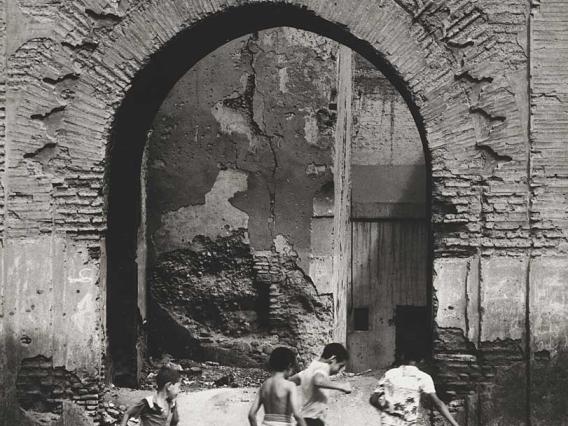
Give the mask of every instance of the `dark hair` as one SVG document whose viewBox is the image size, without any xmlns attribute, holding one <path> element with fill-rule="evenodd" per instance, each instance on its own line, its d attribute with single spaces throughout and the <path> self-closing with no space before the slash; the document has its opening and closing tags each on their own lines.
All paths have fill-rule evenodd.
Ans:
<svg viewBox="0 0 568 426">
<path fill-rule="evenodd" d="M 424 351 L 420 348 L 415 345 L 409 344 L 403 346 L 400 350 L 400 360 L 402 363 L 414 361 L 414 362 L 418 362 L 422 361 L 425 357 Z"/>
<path fill-rule="evenodd" d="M 181 380 L 181 375 L 179 370 L 168 366 L 162 366 L 158 372 L 156 380 L 158 389 L 159 390 L 163 389 L 167 383 L 175 384 Z"/>
<path fill-rule="evenodd" d="M 331 343 L 326 345 L 324 349 L 322 354 L 322 358 L 327 359 L 334 357 L 339 362 L 347 361 L 349 358 L 349 354 L 346 348 L 342 344 L 338 343 Z"/>
<path fill-rule="evenodd" d="M 284 347 L 277 347 L 271 352 L 269 360 L 269 366 L 271 370 L 276 371 L 284 371 L 292 367 L 296 364 L 296 355 L 290 348 Z"/>
</svg>

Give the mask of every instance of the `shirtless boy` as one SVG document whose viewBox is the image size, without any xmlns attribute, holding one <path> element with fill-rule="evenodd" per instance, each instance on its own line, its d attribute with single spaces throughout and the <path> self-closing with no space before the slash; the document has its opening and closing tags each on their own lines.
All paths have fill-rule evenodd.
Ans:
<svg viewBox="0 0 568 426">
<path fill-rule="evenodd" d="M 251 426 L 257 426 L 257 413 L 262 405 L 265 413 L 262 426 L 285 426 L 292 425 L 292 417 L 296 420 L 298 426 L 306 426 L 306 423 L 300 415 L 295 384 L 287 380 L 293 369 L 296 363 L 296 357 L 293 351 L 285 347 L 277 347 L 272 351 L 269 361 L 269 366 L 272 372 L 272 376 L 265 381 L 261 386 L 255 399 L 250 409 L 248 417 Z"/>
</svg>

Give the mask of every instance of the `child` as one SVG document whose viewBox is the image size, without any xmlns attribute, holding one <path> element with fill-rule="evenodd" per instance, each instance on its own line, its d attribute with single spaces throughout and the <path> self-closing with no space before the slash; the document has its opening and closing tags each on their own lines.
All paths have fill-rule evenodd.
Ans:
<svg viewBox="0 0 568 426">
<path fill-rule="evenodd" d="M 454 426 L 459 426 L 451 415 L 446 405 L 437 396 L 431 376 L 419 369 L 416 364 L 421 361 L 421 356 L 414 348 L 408 347 L 404 350 L 401 366 L 389 370 L 382 376 L 376 389 L 370 399 L 370 403 L 380 410 L 380 425 L 385 426 L 418 425 L 418 411 L 421 395 L 428 395 L 443 416 Z"/>
<path fill-rule="evenodd" d="M 143 399 L 128 410 L 125 414 L 122 420 L 121 426 L 126 426 L 130 417 L 139 417 L 141 421 L 141 426 L 165 426 L 169 425 L 174 426 L 179 424 L 179 417 L 176 402 L 176 398 L 180 390 L 180 371 L 170 366 L 161 367 L 157 375 L 157 389 L 156 393 Z"/>
<path fill-rule="evenodd" d="M 344 368 L 349 358 L 349 354 L 344 346 L 338 343 L 331 343 L 326 345 L 320 358 L 314 361 L 304 370 L 289 379 L 302 387 L 303 403 L 301 414 L 305 421 L 307 426 L 324 426 L 328 400 L 327 389 L 342 391 L 347 394 L 351 393 L 351 388 L 349 384 L 341 384 L 330 381 L 329 377 L 338 373 Z"/>
<path fill-rule="evenodd" d="M 293 351 L 285 347 L 277 347 L 272 351 L 269 361 L 269 366 L 272 372 L 272 376 L 263 383 L 260 388 L 256 398 L 251 406 L 248 417 L 251 426 L 257 426 L 256 416 L 262 404 L 265 412 L 263 426 L 283 426 L 292 425 L 292 416 L 296 419 L 298 426 L 307 426 L 299 414 L 295 385 L 287 379 L 296 363 L 296 357 Z"/>
</svg>

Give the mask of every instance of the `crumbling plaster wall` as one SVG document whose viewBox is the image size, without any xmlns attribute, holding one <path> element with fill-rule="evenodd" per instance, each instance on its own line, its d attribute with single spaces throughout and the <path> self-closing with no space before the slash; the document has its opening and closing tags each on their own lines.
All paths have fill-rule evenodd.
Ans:
<svg viewBox="0 0 568 426">
<path fill-rule="evenodd" d="M 322 2 L 315 0 L 293 0 L 285 4 L 304 7 L 370 44 L 392 66 L 387 74 L 406 87 L 430 154 L 433 189 L 432 202 L 435 244 L 434 287 L 437 304 L 435 319 L 438 328 L 437 357 L 447 365 L 476 367 L 477 358 L 464 353 L 464 348 L 490 348 L 482 353 L 504 354 L 503 363 L 477 367 L 484 373 L 497 407 L 485 410 L 481 423 L 524 424 L 530 414 L 533 424 L 545 424 L 552 414 L 561 423 L 564 404 L 549 405 L 565 388 L 557 372 L 565 366 L 565 278 L 563 273 L 568 267 L 566 213 L 567 186 L 565 144 L 567 104 L 565 43 L 568 6 L 566 2 L 505 0 L 419 2 L 408 0 Z M 72 259 L 76 252 L 98 279 L 83 288 L 96 303 L 88 304 L 82 314 L 97 319 L 89 328 L 104 322 L 105 293 L 103 237 L 106 223 L 102 185 L 107 158 L 106 149 L 116 112 L 139 70 L 176 34 L 218 11 L 250 3 L 261 9 L 266 2 L 164 0 L 110 1 L 86 0 L 66 1 L 3 1 L 1 11 L 7 19 L 0 81 L 6 82 L 3 152 L 6 163 L 1 182 L 5 192 L 3 223 L 3 343 L 4 423 L 14 400 L 15 371 L 23 358 L 41 353 L 62 359 L 63 350 L 49 345 L 55 333 L 52 322 L 40 320 L 54 303 L 44 297 L 32 312 L 19 309 L 10 316 L 7 307 L 21 305 L 35 282 L 70 295 L 69 274 L 52 278 L 34 266 L 27 268 L 18 253 L 33 254 L 33 266 L 40 259 Z M 98 371 L 103 363 L 99 351 L 81 339 L 87 334 L 102 346 L 104 339 L 103 329 L 83 331 L 66 322 L 65 344 L 76 343 L 83 351 L 71 358 L 75 370 Z M 16 324 L 33 322 L 37 336 L 27 347 Z M 473 396 L 464 410 L 471 424 L 479 424 Z M 483 302 L 496 294 L 509 302 L 484 309 Z M 11 269 L 19 279 L 7 281 Z M 525 368 L 530 354 L 531 369 Z M 71 307 L 79 309 L 79 299 Z"/>
<path fill-rule="evenodd" d="M 331 180 L 334 118 L 331 108 L 336 84 L 335 63 L 337 46 L 330 39 L 288 28 L 260 32 L 229 43 L 202 60 L 177 83 L 157 116 L 150 144 L 149 202 L 151 206 L 149 225 L 155 254 L 186 246 L 195 235 L 206 234 L 213 238 L 240 228 L 248 229 L 250 243 L 257 251 L 270 249 L 277 235 L 284 236 L 299 254 L 301 266 L 307 271 L 310 251 L 310 225 L 314 193 Z"/>
<path fill-rule="evenodd" d="M 147 284 L 161 314 L 150 320 L 150 329 L 173 308 L 178 321 L 192 323 L 192 342 L 206 341 L 207 351 L 195 348 L 184 356 L 205 356 L 212 353 L 215 345 L 230 348 L 231 338 L 240 340 L 235 349 L 225 351 L 224 362 L 251 364 L 253 359 L 240 353 L 253 343 L 260 361 L 266 356 L 263 346 L 277 336 L 284 343 L 300 348 L 300 360 L 306 361 L 320 351 L 323 342 L 330 339 L 332 320 L 328 297 L 319 296 L 329 291 L 330 283 L 312 278 L 312 240 L 326 240 L 328 248 L 327 259 L 332 259 L 332 228 L 313 227 L 314 203 L 322 189 L 333 183 L 333 164 L 337 82 L 336 66 L 338 43 L 315 34 L 285 27 L 247 35 L 226 44 L 201 60 L 176 83 L 157 113 L 148 142 L 147 199 L 150 279 Z M 205 253 L 220 266 L 216 269 L 184 266 L 179 261 L 191 259 L 191 252 L 197 260 Z M 164 351 L 192 345 L 181 341 L 167 343 L 161 339 Z M 188 279 L 185 287 L 182 279 L 171 279 L 176 267 L 186 271 Z M 264 266 L 270 271 L 277 270 L 266 284 L 258 273 Z M 224 267 L 223 255 L 243 260 L 237 264 Z M 185 309 L 174 302 L 183 294 Z M 221 240 L 227 247 L 223 250 L 218 247 Z M 186 253 L 175 260 L 175 252 Z M 159 281 L 160 292 L 153 291 Z M 268 318 L 281 317 L 276 323 Z M 313 303 L 321 312 L 313 312 Z M 163 337 L 164 330 L 155 333 Z M 168 279 L 171 293 L 168 297 Z"/>
</svg>

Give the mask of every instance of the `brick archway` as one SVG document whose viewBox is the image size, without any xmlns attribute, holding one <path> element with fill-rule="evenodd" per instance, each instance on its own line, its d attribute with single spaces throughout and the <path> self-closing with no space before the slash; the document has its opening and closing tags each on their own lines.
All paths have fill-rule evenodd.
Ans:
<svg viewBox="0 0 568 426">
<path fill-rule="evenodd" d="M 152 56 L 148 64 L 139 72 L 116 114 L 110 144 L 108 203 L 109 215 L 107 244 L 108 272 L 108 313 L 110 357 L 113 361 L 114 378 L 118 383 L 135 385 L 134 367 L 140 355 L 135 349 L 144 335 L 139 319 L 137 301 L 137 288 L 136 237 L 139 227 L 132 218 L 137 218 L 140 207 L 139 184 L 141 158 L 150 124 L 157 110 L 173 85 L 193 64 L 227 40 L 235 38 L 249 32 L 277 26 L 292 26 L 315 32 L 345 44 L 366 57 L 388 76 L 404 95 L 418 124 L 425 148 L 427 146 L 425 130 L 416 98 L 409 90 L 401 75 L 386 58 L 368 43 L 359 39 L 337 24 L 324 20 L 313 13 L 296 7 L 265 4 L 227 10 L 223 13 L 212 16 L 180 32 L 161 49 Z M 348 282 L 346 278 L 339 278 L 335 304 L 336 340 L 345 340 L 346 303 Z M 192 40 L 205 41 L 196 46 L 192 46 Z"/>
<path fill-rule="evenodd" d="M 101 374 L 107 341 L 105 297 L 109 296 L 109 322 L 137 323 L 135 288 L 119 284 L 135 278 L 135 230 L 131 213 L 138 208 L 137 181 L 146 129 L 155 110 L 177 78 L 202 56 L 230 38 L 259 29 L 285 25 L 305 29 L 339 41 L 371 60 L 404 95 L 420 131 L 431 168 L 436 278 L 434 284 L 439 304 L 435 320 L 440 332 L 462 330 L 465 338 L 475 341 L 524 338 L 515 318 L 510 336 L 472 323 L 472 315 L 444 310 L 462 296 L 452 289 L 453 277 L 480 265 L 480 253 L 509 252 L 522 256 L 531 236 L 522 229 L 511 239 L 497 224 L 508 222 L 515 208 L 495 209 L 508 196 L 527 203 L 527 152 L 523 117 L 516 100 L 519 90 L 510 76 L 522 71 L 524 58 L 517 51 L 515 37 L 495 38 L 491 19 L 482 9 L 472 8 L 443 19 L 404 0 L 335 2 L 313 0 L 275 1 L 234 1 L 146 0 L 114 10 L 73 4 L 58 6 L 52 36 L 29 39 L 10 56 L 8 82 L 19 91 L 21 100 L 10 112 L 8 126 L 6 205 L 5 233 L 7 250 L 18 250 L 10 246 L 10 239 L 29 239 L 40 254 L 71 259 L 62 279 L 84 280 L 90 303 L 81 307 L 92 320 L 81 329 L 65 328 L 61 342 L 70 342 L 71 350 L 53 342 L 59 331 L 51 322 L 38 331 L 30 348 L 14 350 L 4 363 L 15 372 L 22 358 L 50 352 L 59 364 L 87 375 Z M 483 43 L 470 43 L 468 25 L 477 20 L 487 38 Z M 33 326 L 15 317 L 6 323 L 7 331 L 17 335 Z M 502 266 L 498 261 L 485 265 L 487 272 Z M 459 280 L 459 286 L 469 286 L 471 275 Z M 501 63 L 503 49 L 511 49 L 507 61 Z M 59 270 L 54 269 L 50 282 L 57 282 Z M 137 342 L 125 340 L 126 351 Z M 120 170 L 120 181 L 112 176 Z M 528 218 L 517 218 L 522 226 Z M 107 228 L 106 205 L 110 215 Z"/>
</svg>

